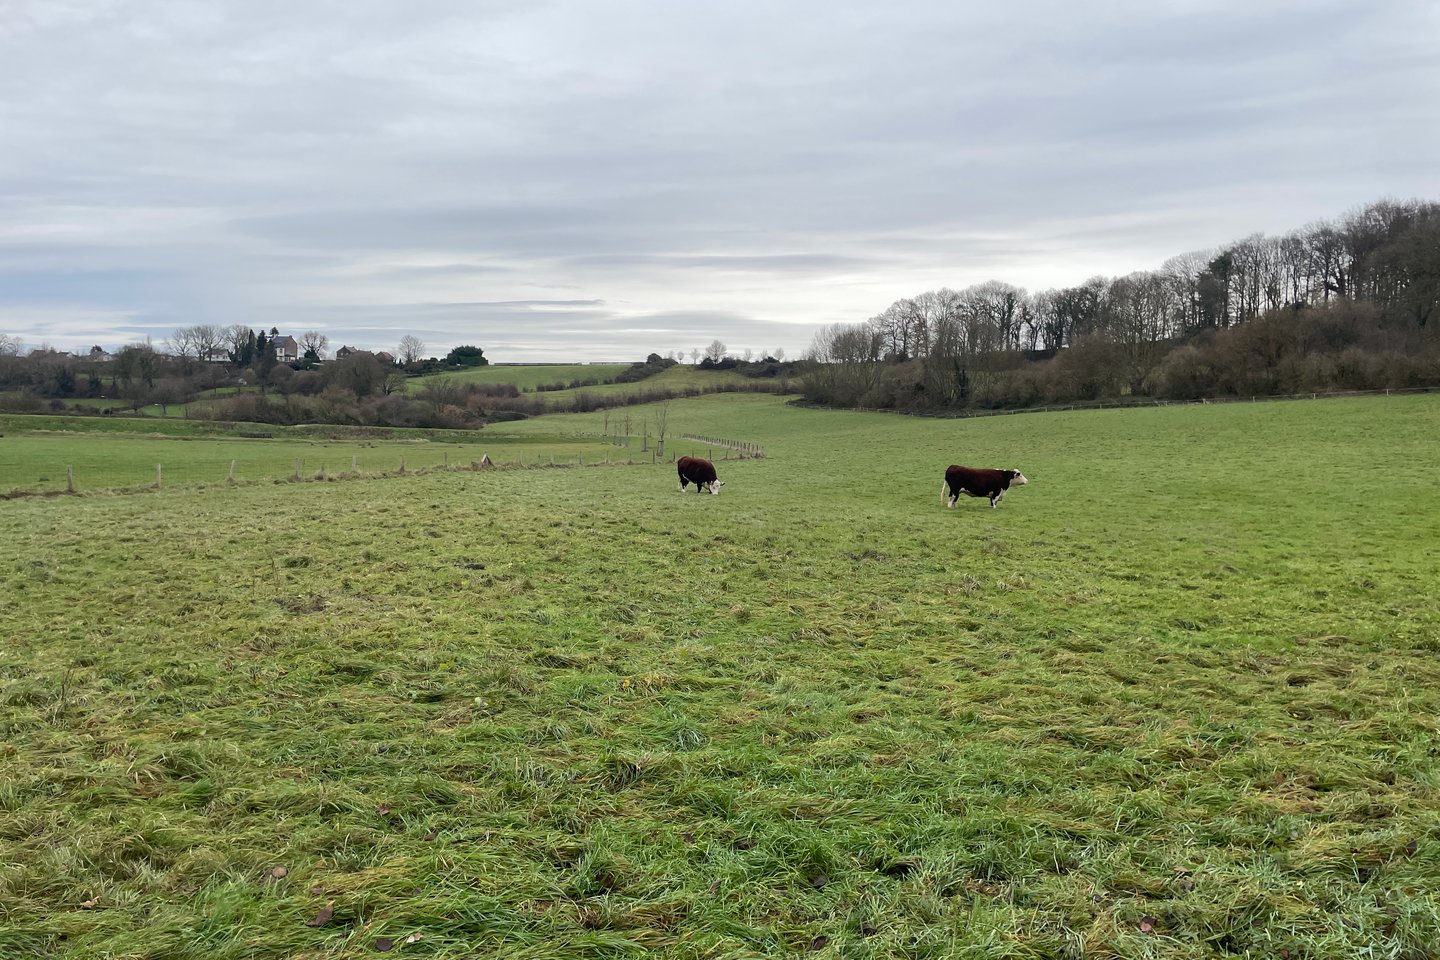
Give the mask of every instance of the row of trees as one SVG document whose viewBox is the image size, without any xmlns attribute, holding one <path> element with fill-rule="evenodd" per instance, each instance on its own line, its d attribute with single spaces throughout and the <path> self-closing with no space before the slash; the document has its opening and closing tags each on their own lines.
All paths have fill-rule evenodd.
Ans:
<svg viewBox="0 0 1440 960">
<path fill-rule="evenodd" d="M 105 364 L 86 363 L 55 353 L 33 353 L 26 357 L 0 356 L 0 391 L 18 391 L 4 401 L 8 408 L 19 411 L 40 409 L 46 400 L 61 404 L 70 399 L 113 399 L 115 409 L 137 410 L 150 404 L 168 405 L 192 402 L 209 389 L 239 385 L 263 396 L 272 393 L 284 397 L 318 395 L 329 387 L 343 390 L 356 400 L 399 393 L 408 377 L 406 371 L 367 352 L 355 352 L 314 369 L 273 362 L 242 368 L 200 363 L 158 351 L 148 344 L 133 344 L 122 348 Z"/>
<path fill-rule="evenodd" d="M 394 393 L 406 377 L 487 364 L 482 348 L 471 345 L 455 346 L 444 359 L 418 358 L 407 364 L 393 362 L 389 355 L 352 350 L 322 364 L 316 359 L 327 351 L 328 337 L 313 330 L 298 338 L 306 357 L 296 362 L 281 362 L 274 345 L 279 332 L 197 325 L 177 329 L 159 348 L 151 341 L 128 344 L 111 356 L 99 348 L 79 357 L 42 347 L 25 354 L 21 340 L 11 335 L 0 336 L 0 391 L 20 391 L 21 397 L 7 402 L 33 405 L 36 399 L 100 398 L 117 400 L 116 406 L 137 409 L 145 405 L 189 402 L 205 391 L 226 385 L 291 393 L 316 393 L 322 386 L 340 384 L 360 397 Z M 417 339 L 411 349 L 424 348 Z"/>
<path fill-rule="evenodd" d="M 157 349 L 151 341 L 129 345 L 129 348 L 147 348 L 190 363 L 227 362 L 242 367 L 276 362 L 274 342 L 280 336 L 278 328 L 256 331 L 243 324 L 227 326 L 198 324 L 177 328 L 163 341 L 163 350 Z M 454 367 L 482 366 L 490 363 L 479 346 L 463 345 L 451 349 L 445 358 L 425 357 L 426 344 L 415 335 L 405 335 L 399 342 L 393 357 L 397 364 L 410 370 L 419 366 Z M 314 365 L 329 358 L 330 341 L 328 335 L 316 330 L 309 330 L 295 338 L 299 348 L 299 361 Z M 18 336 L 0 333 L 0 357 L 17 357 L 25 354 L 24 343 Z M 43 344 L 31 352 L 44 357 L 59 354 Z M 98 347 L 92 351 L 92 355 L 104 352 Z"/>
<path fill-rule="evenodd" d="M 768 363 L 783 362 L 786 353 L 783 349 L 759 350 L 748 348 L 734 352 L 722 341 L 716 339 L 704 347 L 691 348 L 688 352 L 682 349 L 662 354 L 663 358 L 679 363 L 683 362 L 688 357 L 692 365 L 713 367 L 721 365 L 727 359 L 740 363 Z"/>
<path fill-rule="evenodd" d="M 1425 367 L 1397 361 L 1436 349 L 1440 287 L 1440 203 L 1380 201 L 1333 221 L 1324 221 L 1279 237 L 1251 236 L 1220 249 L 1172 257 L 1160 269 L 1114 278 L 1095 277 L 1076 286 L 1032 293 L 996 280 L 958 291 L 943 289 L 900 300 L 863 324 L 828 326 L 815 337 L 809 357 L 818 362 L 804 382 L 810 399 L 841 405 L 949 408 L 1006 402 L 1034 391 L 1015 389 L 1018 380 L 1046 380 L 1034 371 L 1017 373 L 1028 362 L 1073 367 L 1085 356 L 1093 366 L 1075 390 L 1106 395 L 1159 394 L 1174 388 L 1174 377 L 1160 375 L 1161 364 L 1183 343 L 1202 349 L 1247 338 L 1225 336 L 1232 329 L 1265 320 L 1278 337 L 1305 353 L 1359 350 L 1387 356 L 1397 362 L 1365 365 L 1377 379 L 1381 370 L 1402 370 L 1400 380 L 1426 379 Z M 1298 318 L 1312 318 L 1328 334 L 1297 341 L 1290 337 Z M 1075 377 L 1055 377 L 1042 392 L 1062 394 Z"/>
</svg>

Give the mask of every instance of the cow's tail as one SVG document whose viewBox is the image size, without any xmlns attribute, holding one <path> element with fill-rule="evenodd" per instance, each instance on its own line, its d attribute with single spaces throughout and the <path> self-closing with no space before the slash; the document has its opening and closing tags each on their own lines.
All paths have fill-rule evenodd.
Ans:
<svg viewBox="0 0 1440 960">
<path fill-rule="evenodd" d="M 948 481 L 942 479 L 942 506 L 948 506 L 949 502 L 949 486 Z"/>
</svg>

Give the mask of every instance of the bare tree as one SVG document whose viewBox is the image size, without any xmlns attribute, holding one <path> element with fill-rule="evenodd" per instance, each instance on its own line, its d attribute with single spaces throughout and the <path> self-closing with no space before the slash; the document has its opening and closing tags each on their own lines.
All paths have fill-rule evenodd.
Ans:
<svg viewBox="0 0 1440 960">
<path fill-rule="evenodd" d="M 656 406 L 655 419 L 657 431 L 657 446 L 658 456 L 664 457 L 664 445 L 668 424 L 669 401 L 663 401 Z"/>
<path fill-rule="evenodd" d="M 302 356 L 313 352 L 315 360 L 324 360 L 329 344 L 328 336 L 318 331 L 311 330 L 302 334 L 299 341 L 302 351 Z"/>
<path fill-rule="evenodd" d="M 21 338 L 17 336 L 8 334 L 0 334 L 0 356 L 6 356 L 13 357 L 18 356 L 23 346 L 23 342 Z"/>
<path fill-rule="evenodd" d="M 437 417 L 449 406 L 457 406 L 463 398 L 463 388 L 457 379 L 449 377 L 435 377 L 426 379 L 420 390 L 415 394 L 417 398 L 426 404 Z"/>
<path fill-rule="evenodd" d="M 785 352 L 783 348 L 777 348 L 772 354 L 777 361 L 784 362 Z"/>
<path fill-rule="evenodd" d="M 880 383 L 884 374 L 885 338 L 882 327 L 872 322 L 857 324 L 836 324 L 824 328 L 815 335 L 809 356 L 815 362 L 806 377 L 805 386 L 807 395 L 823 402 L 846 406 L 858 405 L 866 400 Z"/>
<path fill-rule="evenodd" d="M 420 360 L 425 349 L 425 344 L 417 337 L 408 334 L 401 338 L 397 350 L 397 355 L 399 362 L 405 365 L 413 364 Z"/>
<path fill-rule="evenodd" d="M 389 396 L 403 390 L 407 378 L 404 373 L 392 364 L 386 365 L 382 363 L 384 371 L 381 381 L 381 391 L 383 395 Z"/>
<path fill-rule="evenodd" d="M 201 358 L 197 341 L 194 335 L 195 327 L 182 327 L 174 330 L 170 336 L 165 339 L 165 345 L 169 353 L 177 358 L 197 360 Z"/>
<path fill-rule="evenodd" d="M 244 324 L 235 324 L 221 329 L 221 346 L 227 349 L 232 359 L 238 360 L 242 355 L 249 340 L 253 334 L 250 328 Z"/>
<path fill-rule="evenodd" d="M 202 361 L 208 360 L 226 344 L 228 333 L 226 329 L 215 325 L 202 324 L 176 329 L 166 341 L 168 351 L 178 358 Z"/>
<path fill-rule="evenodd" d="M 126 345 L 115 356 L 114 374 L 122 385 L 139 383 L 147 392 L 155 386 L 158 366 L 158 357 L 149 338 L 143 342 L 138 342 Z"/>
<path fill-rule="evenodd" d="M 704 354 L 705 358 L 713 363 L 719 362 L 726 354 L 726 345 L 717 339 L 711 342 L 705 349 Z"/>
<path fill-rule="evenodd" d="M 387 366 L 371 352 L 357 351 L 323 367 L 324 378 L 327 384 L 341 387 L 362 398 L 380 392 L 388 394 L 388 390 L 384 389 L 387 377 Z"/>
<path fill-rule="evenodd" d="M 746 348 L 743 352 L 743 359 L 747 364 L 753 360 L 754 353 L 751 348 Z"/>
<path fill-rule="evenodd" d="M 693 365 L 698 363 L 701 353 L 699 349 L 692 348 L 689 352 L 689 356 Z"/>
<path fill-rule="evenodd" d="M 1138 272 L 1112 281 L 1106 295 L 1102 311 L 1104 326 L 1109 339 L 1120 347 L 1128 364 L 1129 391 L 1136 394 L 1142 392 L 1146 379 L 1158 362 L 1163 352 L 1161 343 L 1169 333 L 1173 291 L 1161 273 Z"/>
<path fill-rule="evenodd" d="M 1304 230 L 1304 235 L 1309 273 L 1318 279 L 1322 301 L 1328 303 L 1332 294 L 1343 298 L 1349 295 L 1350 288 L 1351 262 L 1345 239 L 1342 233 L 1329 223 L 1322 222 Z"/>
</svg>

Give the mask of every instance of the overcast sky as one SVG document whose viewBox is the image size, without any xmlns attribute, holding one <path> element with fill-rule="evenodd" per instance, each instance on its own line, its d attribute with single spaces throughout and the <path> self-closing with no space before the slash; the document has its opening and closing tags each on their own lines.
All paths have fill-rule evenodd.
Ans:
<svg viewBox="0 0 1440 960">
<path fill-rule="evenodd" d="M 179 325 L 210 323 L 325 331 L 332 343 L 387 350 L 413 332 L 437 355 L 460 343 L 480 344 L 493 360 L 626 359 L 709 343 L 800 354 L 821 324 L 864 320 L 904 295 L 998 279 L 1036 290 L 1159 266 L 1167 257 L 1261 232 L 1282 232 L 1382 197 L 1440 199 L 1440 2 L 1039 3 L 871 2 L 388 0 L 0 0 L 0 332 L 63 349 L 164 338 Z"/>
</svg>

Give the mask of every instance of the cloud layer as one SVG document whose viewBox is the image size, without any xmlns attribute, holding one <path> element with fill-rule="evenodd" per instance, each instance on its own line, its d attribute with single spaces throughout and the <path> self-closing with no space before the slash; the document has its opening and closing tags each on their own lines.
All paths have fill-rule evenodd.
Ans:
<svg viewBox="0 0 1440 960">
<path fill-rule="evenodd" d="M 1025 4 L 979 11 L 943 2 L 685 4 L 654 2 L 233 2 L 179 5 L 151 0 L 10 0 L 0 17 L 0 330 L 59 347 L 118 344 L 199 321 L 324 330 L 333 341 L 387 350 L 411 332 L 437 352 L 472 341 L 497 360 L 624 359 L 723 340 L 735 348 L 802 350 L 819 324 L 865 319 L 902 295 L 995 278 L 1035 288 L 1156 266 L 1169 255 L 1262 231 L 1281 231 L 1382 196 L 1440 196 L 1440 63 L 1433 55 L 1440 5 L 1410 2 L 1290 4 Z"/>
</svg>

